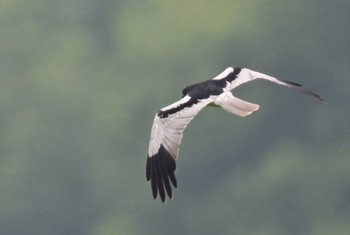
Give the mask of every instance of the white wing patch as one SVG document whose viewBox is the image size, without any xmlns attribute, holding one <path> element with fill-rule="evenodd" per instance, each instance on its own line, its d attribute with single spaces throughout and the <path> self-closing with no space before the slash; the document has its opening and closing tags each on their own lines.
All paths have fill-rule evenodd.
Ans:
<svg viewBox="0 0 350 235">
<path fill-rule="evenodd" d="M 240 73 L 238 74 L 237 78 L 230 83 L 228 85 L 225 89 L 225 91 L 229 91 L 241 85 L 242 84 L 252 81 L 256 79 L 262 79 L 267 80 L 271 82 L 277 83 L 277 84 L 285 86 L 292 88 L 293 86 L 290 84 L 286 82 L 279 80 L 278 79 L 268 75 L 251 70 L 250 69 L 242 68 Z"/>
<path fill-rule="evenodd" d="M 196 103 L 189 107 L 186 107 L 179 111 L 169 115 L 168 117 L 160 118 L 156 113 L 154 120 L 151 132 L 151 136 L 148 153 L 148 156 L 151 157 L 157 154 L 161 145 L 161 143 L 174 159 L 176 159 L 178 155 L 179 148 L 181 141 L 183 132 L 186 127 L 193 118 L 197 115 L 199 111 L 214 100 L 214 99 L 210 97 Z M 186 96 L 178 101 L 160 110 L 164 111 L 178 107 L 178 106 L 187 102 L 192 98 L 188 96 Z"/>
</svg>

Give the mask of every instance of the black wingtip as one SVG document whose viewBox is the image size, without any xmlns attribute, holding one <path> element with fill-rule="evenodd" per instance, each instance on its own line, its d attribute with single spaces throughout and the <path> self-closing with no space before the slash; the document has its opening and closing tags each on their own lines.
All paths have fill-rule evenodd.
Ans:
<svg viewBox="0 0 350 235">
<path fill-rule="evenodd" d="M 301 84 L 289 81 L 283 80 L 282 81 L 290 85 L 298 91 L 304 94 L 309 95 L 317 99 L 322 102 L 327 103 L 327 101 L 322 97 L 318 94 L 309 90 L 305 89 Z"/>
<path fill-rule="evenodd" d="M 298 83 L 284 80 L 282 80 L 282 81 L 291 85 L 299 87 L 303 87 L 304 86 Z"/>
<path fill-rule="evenodd" d="M 170 181 L 174 187 L 177 188 L 177 181 L 175 175 L 176 165 L 175 160 L 165 148 L 162 144 L 159 149 L 158 153 L 150 157 L 150 156 L 147 157 L 146 168 L 146 177 L 147 181 L 151 181 L 152 194 L 155 200 L 159 196 L 162 202 L 165 203 L 167 196 L 170 200 L 172 197 L 172 189 Z"/>
<path fill-rule="evenodd" d="M 151 164 L 150 157 L 147 157 L 146 166 L 146 177 L 147 181 L 150 181 L 151 177 Z"/>
</svg>

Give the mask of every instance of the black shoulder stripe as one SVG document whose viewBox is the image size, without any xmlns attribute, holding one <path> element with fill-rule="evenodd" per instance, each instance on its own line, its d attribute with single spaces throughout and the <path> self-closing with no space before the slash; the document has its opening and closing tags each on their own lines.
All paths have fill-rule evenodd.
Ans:
<svg viewBox="0 0 350 235">
<path fill-rule="evenodd" d="M 157 114 L 160 118 L 166 118 L 170 115 L 180 111 L 187 107 L 187 108 L 191 107 L 195 104 L 199 102 L 197 99 L 192 98 L 186 102 L 179 105 L 178 106 L 168 110 L 163 110 L 165 111 L 160 110 Z"/>
<path fill-rule="evenodd" d="M 235 67 L 233 72 L 228 75 L 228 76 L 223 79 L 226 81 L 231 82 L 236 79 L 238 75 L 241 71 L 243 69 L 236 67 Z"/>
</svg>

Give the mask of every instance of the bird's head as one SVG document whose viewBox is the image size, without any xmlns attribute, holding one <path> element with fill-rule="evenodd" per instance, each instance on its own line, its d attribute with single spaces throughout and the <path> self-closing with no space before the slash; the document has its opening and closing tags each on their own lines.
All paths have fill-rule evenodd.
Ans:
<svg viewBox="0 0 350 235">
<path fill-rule="evenodd" d="M 189 86 L 188 86 L 184 88 L 182 92 L 182 98 L 186 96 L 187 95 L 189 90 Z"/>
</svg>

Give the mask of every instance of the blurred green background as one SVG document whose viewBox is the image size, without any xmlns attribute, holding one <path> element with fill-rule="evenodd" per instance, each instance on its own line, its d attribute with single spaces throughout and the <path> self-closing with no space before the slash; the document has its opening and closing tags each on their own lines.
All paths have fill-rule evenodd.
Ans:
<svg viewBox="0 0 350 235">
<path fill-rule="evenodd" d="M 350 45 L 350 4 L 349 0 L 319 1 L 281 1 L 273 0 L 251 1 L 220 1 L 52 0 L 0 0 L 0 7 L 0 140 L 0 234 L 52 235 L 71 234 L 78 235 L 183 234 L 246 234 L 253 235 L 274 234 L 350 235 L 350 131 L 349 126 L 350 106 Z M 283 79 L 301 83 L 325 97 L 330 103 L 324 104 L 286 88 L 262 81 L 247 84 L 234 91 L 237 97 L 262 105 L 261 109 L 249 117 L 241 118 L 219 109 L 209 108 L 202 111 L 186 130 L 180 152 L 177 174 L 179 185 L 173 200 L 164 205 L 152 199 L 150 186 L 145 180 L 145 164 L 151 127 L 155 112 L 180 98 L 182 89 L 187 85 L 214 77 L 224 69 L 232 65 L 250 68 Z"/>
</svg>

